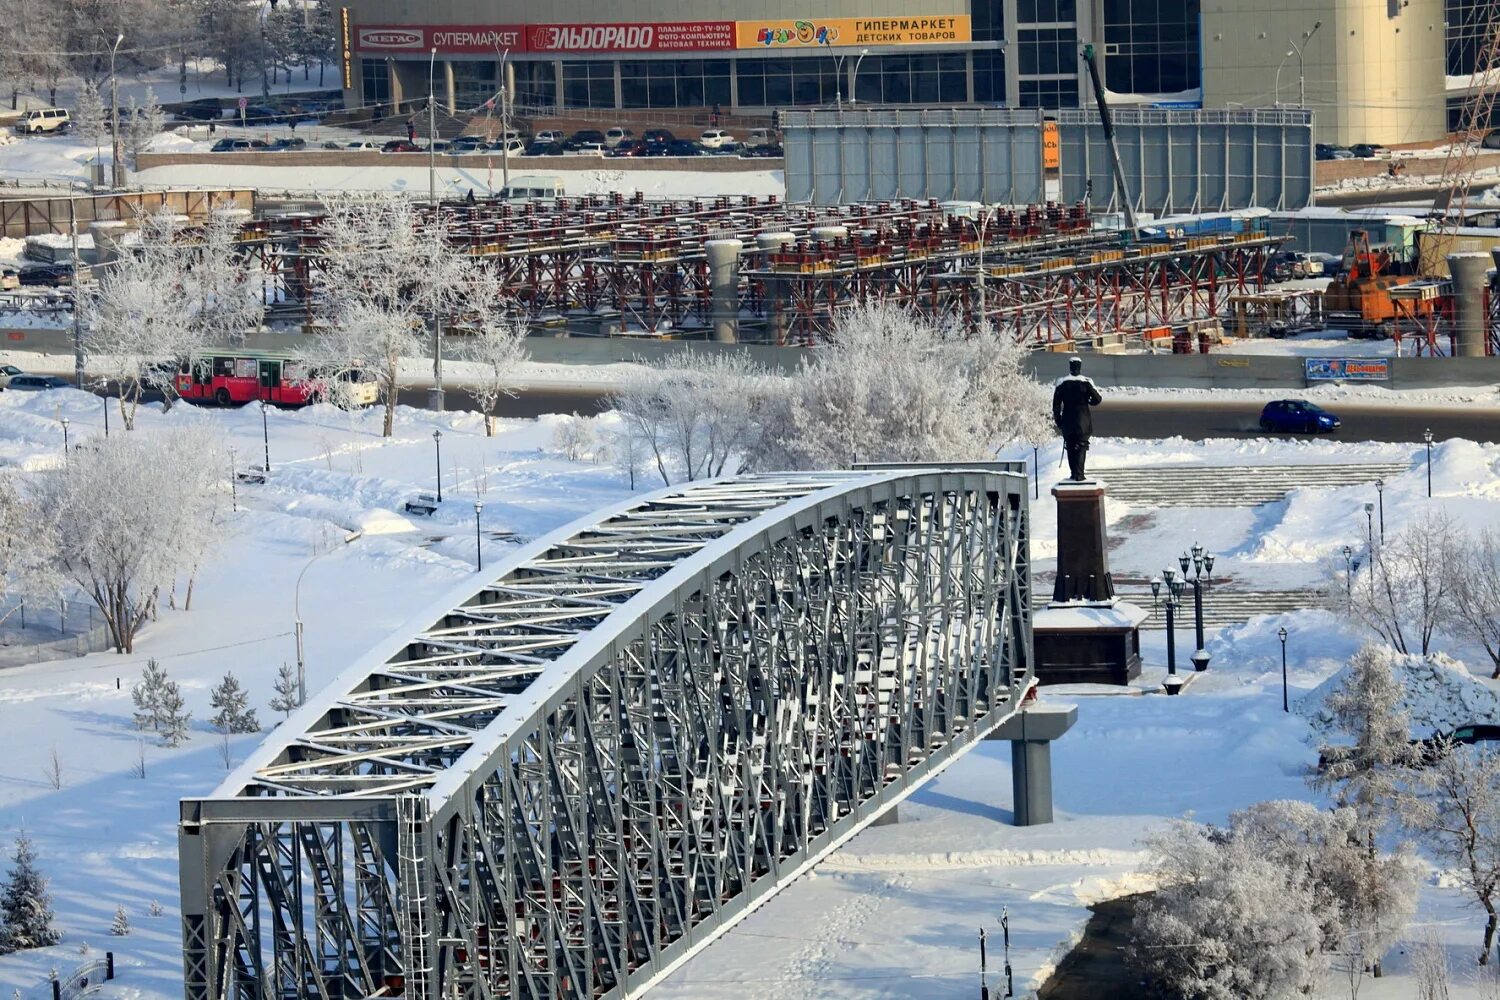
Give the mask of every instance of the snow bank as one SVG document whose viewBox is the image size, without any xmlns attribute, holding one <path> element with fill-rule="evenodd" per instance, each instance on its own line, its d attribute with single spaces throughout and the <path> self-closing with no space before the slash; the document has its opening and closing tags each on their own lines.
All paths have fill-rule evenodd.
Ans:
<svg viewBox="0 0 1500 1000">
<path fill-rule="evenodd" d="M 1401 708 L 1409 713 L 1414 736 L 1448 730 L 1470 722 L 1500 723 L 1500 694 L 1483 681 L 1474 677 L 1463 663 L 1440 653 L 1427 656 L 1404 655 L 1391 651 L 1389 656 L 1403 691 Z M 1306 718 L 1316 734 L 1327 734 L 1334 722 L 1326 701 L 1343 680 L 1349 668 L 1344 667 L 1295 704 L 1297 712 Z"/>
</svg>

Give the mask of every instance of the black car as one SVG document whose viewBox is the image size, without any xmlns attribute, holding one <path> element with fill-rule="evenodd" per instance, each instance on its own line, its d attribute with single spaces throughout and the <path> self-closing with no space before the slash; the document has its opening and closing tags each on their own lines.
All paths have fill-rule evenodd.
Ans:
<svg viewBox="0 0 1500 1000">
<path fill-rule="evenodd" d="M 704 149 L 697 143 L 689 140 L 675 139 L 665 144 L 666 156 L 695 156 L 704 155 Z"/>
<path fill-rule="evenodd" d="M 262 139 L 224 138 L 217 141 L 211 148 L 211 152 L 228 152 L 262 150 L 268 148 L 268 144 Z"/>
<path fill-rule="evenodd" d="M 175 119 L 183 121 L 211 121 L 221 119 L 223 112 L 223 107 L 215 100 L 196 101 L 179 107 L 174 114 Z"/>
<path fill-rule="evenodd" d="M 553 156 L 562 155 L 565 151 L 562 143 L 533 142 L 524 149 L 523 156 Z"/>
<path fill-rule="evenodd" d="M 741 149 L 739 155 L 743 157 L 760 158 L 780 158 L 784 156 L 784 150 L 782 146 L 771 144 L 764 144 Z"/>
<path fill-rule="evenodd" d="M 587 144 L 597 144 L 601 147 L 605 145 L 605 134 L 598 130 L 585 129 L 576 131 L 562 143 L 564 150 L 576 150 Z"/>
<path fill-rule="evenodd" d="M 1457 728 L 1449 733 L 1438 733 L 1426 739 L 1410 741 L 1413 751 L 1413 763 L 1419 766 L 1434 764 L 1445 755 L 1445 749 L 1451 745 L 1470 745 L 1500 743 L 1500 725 L 1471 723 Z"/>
<path fill-rule="evenodd" d="M 250 105 L 241 113 L 246 123 L 266 124 L 282 122 L 286 120 L 286 116 L 280 109 L 266 105 Z"/>
<path fill-rule="evenodd" d="M 71 385 L 65 378 L 56 376 L 23 374 L 12 376 L 7 386 L 8 390 L 29 391 L 42 391 L 59 388 L 65 388 Z"/>
<path fill-rule="evenodd" d="M 649 129 L 644 132 L 641 140 L 643 144 L 647 146 L 662 145 L 675 141 L 676 138 L 673 133 L 666 129 L 657 128 L 659 129 Z"/>
<path fill-rule="evenodd" d="M 46 264 L 22 268 L 19 273 L 19 281 L 22 286 L 58 287 L 71 284 L 73 276 L 73 269 L 70 263 L 60 263 Z"/>
<path fill-rule="evenodd" d="M 1357 158 L 1371 158 L 1383 152 L 1387 152 L 1386 148 L 1377 144 L 1360 143 L 1349 146 L 1349 151 Z"/>
<path fill-rule="evenodd" d="M 307 144 L 305 139 L 298 137 L 284 137 L 275 140 L 266 147 L 270 151 L 281 151 L 300 150 L 306 148 Z"/>
</svg>

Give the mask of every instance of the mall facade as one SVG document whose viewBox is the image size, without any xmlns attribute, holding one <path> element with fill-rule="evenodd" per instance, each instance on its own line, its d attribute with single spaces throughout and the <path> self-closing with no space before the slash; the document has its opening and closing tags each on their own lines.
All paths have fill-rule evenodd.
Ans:
<svg viewBox="0 0 1500 1000">
<path fill-rule="evenodd" d="M 1494 0 L 803 0 L 683 0 L 667 9 L 655 0 L 556 0 L 542 8 L 513 0 L 354 0 L 343 9 L 344 83 L 350 105 L 404 106 L 431 93 L 455 113 L 482 108 L 508 87 L 515 107 L 530 109 L 711 109 L 755 111 L 800 106 L 979 105 L 1053 109 L 1085 106 L 1093 100 L 1079 46 L 1094 41 L 1107 88 L 1122 101 L 1166 108 L 1308 106 L 1317 110 L 1320 140 L 1387 143 L 1437 138 L 1464 92 L 1452 78 L 1472 67 Z"/>
</svg>

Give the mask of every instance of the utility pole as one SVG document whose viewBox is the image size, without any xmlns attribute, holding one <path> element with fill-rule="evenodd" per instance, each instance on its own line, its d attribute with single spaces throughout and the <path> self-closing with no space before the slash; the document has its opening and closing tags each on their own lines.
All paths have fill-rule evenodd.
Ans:
<svg viewBox="0 0 1500 1000">
<path fill-rule="evenodd" d="M 503 188 L 509 188 L 508 150 L 510 139 L 509 133 L 510 111 L 510 88 L 507 73 L 508 48 L 501 53 L 500 70 L 502 137 L 502 180 Z"/>
<path fill-rule="evenodd" d="M 439 210 L 435 166 L 435 145 L 436 137 L 435 114 L 435 58 L 438 50 L 434 45 L 430 51 L 428 108 L 429 112 L 429 196 L 434 215 L 433 224 L 437 225 Z M 433 369 L 434 375 L 434 386 L 429 392 L 429 410 L 441 412 L 445 407 L 442 364 L 442 351 L 443 335 L 440 309 L 435 308 L 433 313 L 434 341 Z"/>
<path fill-rule="evenodd" d="M 82 303 L 80 294 L 79 273 L 80 262 L 76 212 L 76 198 L 70 195 L 69 202 L 70 230 L 72 261 L 71 287 L 72 299 L 75 378 L 75 386 L 81 390 L 85 388 L 85 357 L 83 343 L 81 316 Z"/>
<path fill-rule="evenodd" d="M 110 110 L 112 134 L 112 187 L 117 190 L 124 187 L 124 175 L 121 157 L 120 127 L 118 109 L 116 66 L 116 57 L 117 51 L 124 38 L 123 33 L 119 33 L 112 47 L 110 56 L 111 106 Z"/>
</svg>

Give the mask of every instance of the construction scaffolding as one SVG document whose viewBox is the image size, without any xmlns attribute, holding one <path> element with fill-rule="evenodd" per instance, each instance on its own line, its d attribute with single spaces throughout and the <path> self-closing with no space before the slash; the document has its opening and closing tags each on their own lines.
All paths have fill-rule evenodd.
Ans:
<svg viewBox="0 0 1500 1000">
<path fill-rule="evenodd" d="M 370 652 L 282 726 L 209 798 L 183 801 L 179 837 L 187 1000 L 333 1000 L 395 995 L 422 1000 L 635 998 L 1018 711 L 1032 686 L 1027 478 L 1017 466 L 764 475 L 694 483 L 634 499 L 537 540 L 484 582 L 441 595 L 414 628 Z"/>
</svg>

